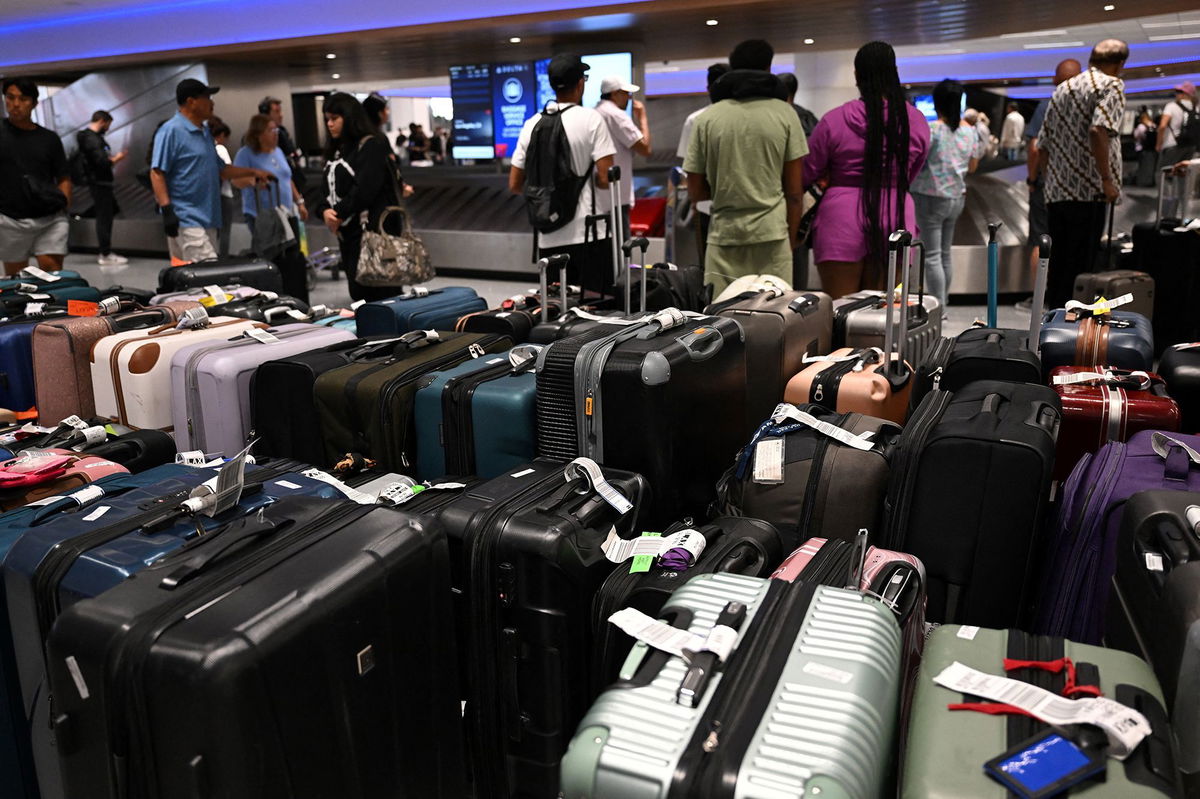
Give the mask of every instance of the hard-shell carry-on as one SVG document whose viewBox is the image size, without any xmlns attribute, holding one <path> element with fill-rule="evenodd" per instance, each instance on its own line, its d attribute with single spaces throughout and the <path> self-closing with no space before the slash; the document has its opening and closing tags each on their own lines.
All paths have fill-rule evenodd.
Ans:
<svg viewBox="0 0 1200 799">
<path fill-rule="evenodd" d="M 792 404 L 815 403 L 842 413 L 855 412 L 901 424 L 905 418 L 913 382 L 913 369 L 905 360 L 909 313 L 907 307 L 897 310 L 898 301 L 889 301 L 886 306 L 883 348 L 852 349 L 844 348 L 831 353 L 805 358 L 806 367 L 787 382 L 783 399 Z M 912 241 L 911 232 L 899 230 L 889 236 L 888 285 L 895 286 L 899 272 L 904 286 L 910 285 L 910 255 L 913 248 L 923 251 L 923 244 Z"/>
<path fill-rule="evenodd" d="M 1048 376 L 1052 369 L 1062 366 L 1090 366 L 1099 364 L 1125 369 L 1146 371 L 1152 369 L 1155 349 L 1151 322 L 1139 314 L 1116 311 L 1089 315 L 1091 306 L 1083 306 L 1075 301 L 1068 301 L 1068 308 L 1051 311 L 1045 317 L 1040 339 L 1040 351 L 1044 373 Z M 1116 307 L 1114 301 L 1097 309 L 1102 311 L 1107 307 Z"/>
<path fill-rule="evenodd" d="M 728 574 L 699 575 L 673 594 L 659 615 L 662 624 L 633 610 L 614 614 L 624 627 L 650 628 L 638 637 L 656 636 L 658 649 L 636 644 L 622 669 L 621 681 L 599 696 L 580 724 L 562 765 L 563 799 L 682 799 L 686 797 L 787 796 L 883 797 L 888 794 L 898 718 L 902 640 L 893 612 L 857 590 Z"/>
<path fill-rule="evenodd" d="M 23 315 L 19 318 L 0 322 L 0 406 L 17 412 L 33 410 L 36 399 L 32 350 L 32 337 L 34 329 L 40 324 L 43 318 L 40 313 L 32 316 Z"/>
<path fill-rule="evenodd" d="M 304 301 L 291 296 L 279 295 L 273 292 L 261 292 L 248 297 L 234 299 L 210 307 L 210 314 L 250 319 L 271 324 L 284 324 L 295 321 L 306 322 L 313 320 L 309 305 Z"/>
<path fill-rule="evenodd" d="M 1110 271 L 1082 273 L 1076 276 L 1073 294 L 1073 299 L 1088 304 L 1103 298 L 1110 299 L 1128 294 L 1133 294 L 1133 300 L 1124 307 L 1126 311 L 1137 313 L 1149 319 L 1153 319 L 1155 280 L 1143 271 L 1119 269 Z"/>
<path fill-rule="evenodd" d="M 441 530 L 390 508 L 297 497 L 284 500 L 195 541 L 95 599 L 72 606 L 58 618 L 47 645 L 50 688 L 55 698 L 55 735 L 68 795 L 114 799 L 127 796 L 186 796 L 200 790 L 234 799 L 275 796 L 334 796 L 358 799 L 401 795 L 451 797 L 462 796 L 461 727 L 453 639 L 444 633 L 452 622 L 446 542 Z M 128 763 L 128 770 L 111 768 L 114 761 Z"/>
<path fill-rule="evenodd" d="M 183 265 L 165 268 L 159 272 L 158 285 L 160 293 L 179 292 L 202 286 L 236 284 L 254 288 L 262 291 L 283 292 L 282 276 L 277 266 L 269 261 L 239 256 L 198 261 Z"/>
<path fill-rule="evenodd" d="M 1158 373 L 1165 382 L 1169 394 L 1177 403 L 1181 412 L 1180 429 L 1185 432 L 1193 433 L 1200 432 L 1200 343 L 1188 342 L 1168 347 L 1163 353 L 1158 365 Z"/>
<path fill-rule="evenodd" d="M 357 331 L 360 336 L 383 335 L 400 335 L 417 330 L 454 330 L 458 320 L 465 315 L 488 309 L 486 301 L 477 295 L 474 289 L 467 287 L 451 287 L 431 289 L 415 285 L 408 293 L 375 302 L 367 302 L 356 309 Z"/>
<path fill-rule="evenodd" d="M 1058 796 L 1079 796 L 1100 799 L 1156 799 L 1182 796 L 1173 750 L 1172 731 L 1159 685 L 1147 663 L 1128 653 L 1017 631 L 943 625 L 933 631 L 925 647 L 908 728 L 900 797 L 907 799 L 1000 799 L 1015 795 L 985 770 L 984 764 L 1000 759 L 994 770 L 1011 774 L 1031 791 L 1068 771 L 1063 762 L 1090 766 L 1090 759 L 1079 751 L 1096 750 L 1105 767 L 1100 779 L 1084 781 Z M 1031 693 L 1026 682 L 1060 698 L 1041 707 L 1069 714 L 1074 703 L 1110 702 L 1105 718 L 1127 731 L 1139 715 L 1150 730 L 1125 757 L 1116 759 L 1120 752 L 1101 728 L 1085 724 L 1051 727 L 1034 717 L 1010 713 L 1005 703 L 1023 703 Z M 965 669 L 1015 681 L 1000 683 L 995 700 L 934 683 L 936 676 L 950 682 Z M 1057 765 L 1025 770 L 1012 762 L 1037 758 L 1039 742 L 1043 753 L 1052 747 L 1069 751 L 1044 758 Z M 975 678 L 966 683 L 978 686 L 984 678 Z"/>
</svg>

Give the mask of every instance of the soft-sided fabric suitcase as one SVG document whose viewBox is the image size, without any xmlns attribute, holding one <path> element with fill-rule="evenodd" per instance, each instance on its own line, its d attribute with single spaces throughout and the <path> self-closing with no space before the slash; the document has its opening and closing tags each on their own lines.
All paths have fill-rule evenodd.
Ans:
<svg viewBox="0 0 1200 799">
<path fill-rule="evenodd" d="M 787 292 L 774 288 L 761 290 L 745 292 L 728 301 L 708 306 L 704 313 L 732 318 L 741 325 L 745 333 L 748 383 L 747 413 L 750 427 L 758 425 L 783 398 L 784 388 L 792 377 L 803 369 L 805 357 L 830 352 L 832 316 L 831 301 L 828 295 L 818 292 Z"/>
<path fill-rule="evenodd" d="M 466 360 L 509 349 L 512 343 L 502 336 L 428 331 L 415 331 L 402 336 L 392 349 L 380 353 L 372 347 L 359 352 L 353 362 L 319 375 L 314 383 L 314 394 L 324 442 L 324 463 L 332 465 L 349 453 L 356 453 L 375 460 L 380 468 L 407 474 L 416 465 L 416 436 L 413 406 L 419 380 L 427 373 L 457 365 Z"/>
<path fill-rule="evenodd" d="M 1103 364 L 1122 369 L 1149 370 L 1153 368 L 1154 352 L 1154 339 L 1150 321 L 1139 314 L 1117 311 L 1097 316 L 1083 316 L 1058 308 L 1045 316 L 1040 336 L 1040 353 L 1043 371 L 1047 376 L 1054 368 L 1062 366 Z"/>
<path fill-rule="evenodd" d="M 450 540 L 455 596 L 459 599 L 458 636 L 465 672 L 465 712 L 476 799 L 499 797 L 553 797 L 557 790 L 559 762 L 571 734 L 588 705 L 596 662 L 589 613 L 597 590 L 614 567 L 601 549 L 614 527 L 618 536 L 629 539 L 644 529 L 639 515 L 650 488 L 641 476 L 605 468 L 599 471 L 620 510 L 602 497 L 587 468 L 541 459 L 492 480 L 476 483 L 458 492 L 422 491 L 413 502 L 402 506 L 407 512 L 436 513 Z"/>
<path fill-rule="evenodd" d="M 247 334 L 233 339 L 197 342 L 176 352 L 172 358 L 170 373 L 171 411 L 176 441 L 180 450 L 200 450 L 206 453 L 221 453 L 230 458 L 246 445 L 251 431 L 250 382 L 258 366 L 269 360 L 298 354 L 354 339 L 348 331 L 302 323 L 293 323 L 267 328 L 256 337 Z"/>
<path fill-rule="evenodd" d="M 271 324 L 286 324 L 293 321 L 306 322 L 311 321 L 309 305 L 302 300 L 287 295 L 278 295 L 273 292 L 262 292 L 245 298 L 235 299 L 212 307 L 210 311 L 211 315 L 219 315 L 250 319 Z"/>
<path fill-rule="evenodd" d="M 350 315 L 343 315 L 340 311 L 311 320 L 315 324 L 342 329 L 350 331 L 352 334 L 357 335 L 357 322 L 352 312 L 348 312 Z M 317 308 L 312 308 L 315 317 Z"/>
<path fill-rule="evenodd" d="M 158 430 L 128 430 L 109 437 L 107 441 L 87 447 L 84 451 L 90 454 L 117 462 L 133 473 L 139 473 L 151 468 L 172 462 L 177 451 L 174 440 L 169 433 Z"/>
<path fill-rule="evenodd" d="M 13 276 L 0 280 L 0 291 L 4 291 L 26 287 L 31 291 L 46 287 L 70 287 L 89 286 L 88 282 L 79 272 L 72 270 L 45 271 L 38 268 L 28 268 Z"/>
<path fill-rule="evenodd" d="M 159 272 L 158 285 L 160 293 L 178 292 L 202 286 L 234 284 L 255 288 L 261 291 L 283 292 L 281 272 L 274 263 L 254 258 L 237 256 L 199 261 L 179 266 L 165 268 Z"/>
<path fill-rule="evenodd" d="M 31 304 L 47 304 L 66 305 L 73 300 L 96 304 L 101 298 L 101 292 L 94 287 L 73 285 L 61 286 L 49 285 L 45 287 L 34 288 L 33 286 L 25 285 L 20 287 L 0 291 L 0 306 L 6 314 L 30 313 L 27 307 Z"/>
<path fill-rule="evenodd" d="M 811 536 L 851 540 L 864 527 L 876 533 L 881 529 L 883 505 L 891 478 L 890 464 L 901 430 L 894 423 L 855 413 L 841 414 L 820 406 L 781 404 L 742 450 L 719 481 L 717 507 L 721 513 L 765 520 L 777 528 L 789 552 Z"/>
<path fill-rule="evenodd" d="M 892 462 L 894 478 L 888 492 L 886 532 L 873 543 L 918 556 L 927 569 L 930 621 L 1012 626 L 1023 620 L 1033 587 L 1030 577 L 1038 555 L 1035 545 L 1050 492 L 1056 436 L 1062 415 L 1056 392 L 1042 385 L 978 381 L 954 394 L 937 390 L 927 395 L 907 424 Z"/>
<path fill-rule="evenodd" d="M 1114 271 L 1078 274 L 1075 279 L 1073 299 L 1088 304 L 1101 298 L 1112 299 L 1128 294 L 1133 294 L 1133 301 L 1123 306 L 1126 311 L 1140 314 L 1152 321 L 1155 298 L 1155 280 L 1143 271 L 1119 269 Z"/>
<path fill-rule="evenodd" d="M 359 335 L 363 336 L 378 335 L 398 335 L 417 330 L 454 330 L 458 320 L 465 315 L 487 309 L 486 301 L 479 297 L 473 289 L 468 287 L 450 287 L 439 289 L 430 289 L 415 287 L 412 292 L 383 300 L 367 303 L 355 309 Z"/>
<path fill-rule="evenodd" d="M 55 697 L 56 739 L 68 797 L 187 796 L 197 789 L 225 797 L 308 797 L 461 796 L 463 762 L 453 638 L 444 634 L 451 620 L 445 536 L 435 525 L 422 524 L 394 510 L 342 501 L 290 498 L 195 541 L 96 599 L 74 605 L 59 617 L 48 643 L 50 687 Z M 115 759 L 130 764 L 127 771 L 111 769 Z"/>
<path fill-rule="evenodd" d="M 459 332 L 486 333 L 505 335 L 518 344 L 529 341 L 533 329 L 542 318 L 542 294 L 530 292 L 525 294 L 518 294 L 503 300 L 498 308 L 470 313 L 459 318 L 454 329 Z M 545 320 L 556 319 L 560 311 L 560 303 L 549 301 L 546 306 Z"/>
<path fill-rule="evenodd" d="M 982 672 L 1026 682 L 1059 695 L 1070 689 L 1072 678 L 1077 685 L 1098 688 L 1102 695 L 1141 712 L 1153 730 L 1123 762 L 1109 756 L 1103 781 L 1086 781 L 1064 795 L 1093 797 L 1097 799 L 1132 799 L 1182 796 L 1172 748 L 1172 733 L 1158 683 L 1148 665 L 1131 654 L 1022 632 L 945 625 L 935 629 L 927 642 L 919 674 L 908 732 L 900 796 L 904 799 L 1002 799 L 1014 795 L 984 772 L 983 764 L 1048 728 L 1033 717 L 948 709 L 948 705 L 986 706 L 991 704 L 934 683 L 933 678 L 955 662 Z M 1045 667 L 1027 666 L 1005 670 L 1006 659 L 1023 663 L 1046 663 Z M 1071 692 L 1071 697 L 1095 694 Z"/>
<path fill-rule="evenodd" d="M 1127 443 L 1108 442 L 1094 454 L 1084 455 L 1064 484 L 1057 519 L 1050 535 L 1034 630 L 1039 633 L 1064 636 L 1085 643 L 1100 643 L 1104 634 L 1104 616 L 1116 563 L 1116 544 L 1125 502 L 1135 493 L 1148 490 L 1200 491 L 1200 457 L 1191 454 L 1200 451 L 1200 436 L 1144 431 L 1132 435 Z"/>
<path fill-rule="evenodd" d="M 1153 329 L 1157 352 L 1161 353 L 1166 346 L 1182 342 L 1200 341 L 1200 315 L 1195 314 L 1194 299 L 1200 289 L 1200 237 L 1193 232 L 1176 232 L 1171 225 L 1159 226 L 1153 223 L 1135 224 L 1132 232 L 1135 260 L 1134 268 L 1147 273 L 1155 282 L 1155 295 Z"/>
<path fill-rule="evenodd" d="M 417 477 L 425 481 L 445 475 L 475 475 L 482 478 L 493 478 L 533 459 L 535 452 L 536 426 L 535 409 L 536 380 L 532 369 L 536 364 L 536 348 L 526 352 L 518 350 L 470 360 L 450 369 L 426 375 L 419 383 L 415 401 Z"/>
<path fill-rule="evenodd" d="M 1056 449 L 1055 480 L 1065 480 L 1084 453 L 1094 452 L 1110 440 L 1124 441 L 1140 430 L 1177 431 L 1180 425 L 1180 411 L 1174 400 L 1168 396 L 1163 380 L 1157 374 L 1097 367 L 1057 367 L 1050 373 L 1051 384 L 1060 397 L 1063 413 Z"/>
<path fill-rule="evenodd" d="M 1190 796 L 1200 790 L 1200 602 L 1200 544 L 1196 536 L 1200 515 L 1200 493 L 1179 491 L 1148 491 L 1135 494 L 1125 503 L 1117 545 L 1116 568 L 1107 613 L 1106 644 L 1138 654 L 1151 664 L 1161 685 L 1177 738 L 1179 762 Z"/>
<path fill-rule="evenodd" d="M 239 336 L 249 329 L 267 327 L 263 323 L 229 317 L 210 317 L 204 326 L 182 329 L 169 324 L 145 330 L 128 331 L 107 336 L 95 344 L 90 354 L 92 379 L 97 415 L 115 419 L 121 423 L 136 428 L 170 429 L 172 425 L 170 367 L 173 354 L 198 341 L 224 340 Z"/>
<path fill-rule="evenodd" d="M 1166 384 L 1167 392 L 1178 404 L 1180 411 L 1180 430 L 1191 433 L 1200 432 L 1200 343 L 1187 342 L 1168 347 L 1163 353 L 1158 365 L 1158 373 Z"/>
<path fill-rule="evenodd" d="M 605 464 L 643 474 L 655 488 L 649 520 L 662 526 L 685 516 L 700 517 L 715 496 L 715 484 L 729 458 L 738 451 L 748 434 L 745 411 L 747 372 L 743 333 L 737 322 L 723 317 L 689 316 L 671 308 L 637 324 L 610 330 L 609 325 L 548 345 L 539 356 L 537 382 L 538 454 L 567 459 L 584 455 Z"/>
<path fill-rule="evenodd" d="M 32 336 L 32 360 L 38 410 L 41 420 L 53 422 L 72 416 L 90 417 L 96 415 L 89 357 L 93 346 L 102 338 L 115 333 L 158 326 L 176 321 L 180 314 L 196 304 L 182 301 L 155 307 L 92 317 L 72 317 L 48 321 L 35 327 Z"/>
<path fill-rule="evenodd" d="M 210 284 L 205 286 L 157 294 L 152 297 L 151 303 L 156 305 L 174 302 L 191 301 L 197 302 L 209 308 L 238 299 L 253 297 L 261 293 L 257 288 L 235 284 L 221 285 Z"/>
<path fill-rule="evenodd" d="M 671 596 L 659 618 L 706 641 L 717 622 L 739 605 L 746 609 L 730 653 L 715 675 L 705 681 L 681 657 L 638 644 L 622 669 L 622 680 L 598 698 L 579 726 L 562 766 L 563 799 L 681 799 L 685 797 L 794 796 L 886 797 L 897 730 L 902 641 L 893 613 L 874 599 L 848 589 L 727 574 L 699 575 Z M 685 681 L 698 694 L 696 704 L 675 699 Z"/>
</svg>

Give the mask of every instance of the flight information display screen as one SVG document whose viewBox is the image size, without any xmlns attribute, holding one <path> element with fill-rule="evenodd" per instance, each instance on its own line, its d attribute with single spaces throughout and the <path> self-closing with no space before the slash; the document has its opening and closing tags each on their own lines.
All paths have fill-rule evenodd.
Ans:
<svg viewBox="0 0 1200 799">
<path fill-rule="evenodd" d="M 494 157 L 494 127 L 492 93 L 492 65 L 488 64 L 454 66 L 450 67 L 450 85 L 454 111 L 452 156 L 457 159 L 489 159 Z"/>
</svg>

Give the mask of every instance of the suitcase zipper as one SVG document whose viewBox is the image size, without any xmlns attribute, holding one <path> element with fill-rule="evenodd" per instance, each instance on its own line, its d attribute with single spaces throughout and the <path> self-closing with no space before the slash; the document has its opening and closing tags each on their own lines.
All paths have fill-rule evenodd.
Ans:
<svg viewBox="0 0 1200 799">
<path fill-rule="evenodd" d="M 953 398 L 953 394 L 947 391 L 936 390 L 930 394 L 935 399 L 929 400 L 929 409 L 926 414 L 910 421 L 904 432 L 904 441 L 893 463 L 892 474 L 902 474 L 901 479 L 893 481 L 893 490 L 889 492 L 885 507 L 887 515 L 885 548 L 905 551 L 903 536 L 907 528 L 907 515 L 911 505 L 913 489 L 917 480 L 917 466 L 929 435 L 940 419 Z"/>
<path fill-rule="evenodd" d="M 806 581 L 821 585 L 842 587 L 849 570 L 855 545 L 841 539 L 827 539 L 797 576 L 795 581 Z"/>
<path fill-rule="evenodd" d="M 475 391 L 481 384 L 505 376 L 513 369 L 506 357 L 503 362 L 492 365 L 471 374 L 450 379 L 443 389 L 442 404 L 443 417 L 442 426 L 446 474 L 463 475 L 474 474 L 476 470 L 474 447 L 472 402 Z"/>
<path fill-rule="evenodd" d="M 814 511 L 815 500 L 825 459 L 830 444 L 828 436 L 820 435 L 814 449 L 810 464 L 809 474 L 805 489 L 804 502 L 800 516 L 795 529 L 797 540 L 801 544 L 809 528 Z M 836 426 L 844 428 L 850 417 L 849 412 L 829 421 Z"/>
</svg>

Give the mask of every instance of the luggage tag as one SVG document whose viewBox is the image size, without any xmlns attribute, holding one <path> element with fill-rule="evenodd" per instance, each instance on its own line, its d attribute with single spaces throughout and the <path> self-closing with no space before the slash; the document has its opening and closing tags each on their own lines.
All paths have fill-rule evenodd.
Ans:
<svg viewBox="0 0 1200 799">
<path fill-rule="evenodd" d="M 366 300 L 362 299 L 350 303 L 350 310 L 355 311 L 360 307 L 366 303 Z"/>
<path fill-rule="evenodd" d="M 633 509 L 633 504 L 606 480 L 599 466 L 594 460 L 587 458 L 577 458 L 568 464 L 564 470 L 564 477 L 569 484 L 577 479 L 582 479 L 622 516 Z"/>
<path fill-rule="evenodd" d="M 27 316 L 34 316 L 44 314 L 45 302 L 28 302 L 24 307 L 23 314 Z"/>
<path fill-rule="evenodd" d="M 94 317 L 100 315 L 100 307 L 99 303 L 73 299 L 69 299 L 67 303 L 67 312 L 69 316 L 78 317 Z"/>
<path fill-rule="evenodd" d="M 189 494 L 189 498 L 182 503 L 182 508 L 190 513 L 213 517 L 234 506 L 240 499 L 245 483 L 244 467 L 250 450 L 253 446 L 253 442 L 222 466 L 216 476 L 194 488 Z"/>
<path fill-rule="evenodd" d="M 790 419 L 810 427 L 828 436 L 841 443 L 863 451 L 870 451 L 874 446 L 873 440 L 874 436 L 871 431 L 856 435 L 835 425 L 823 421 L 806 412 L 800 410 L 794 405 L 787 403 L 779 403 L 772 414 L 772 421 L 778 424 L 786 419 Z"/>
<path fill-rule="evenodd" d="M 119 311 L 121 306 L 121 302 L 119 298 L 110 296 L 102 298 L 97 305 L 97 315 L 105 316 L 110 315 Z M 70 300 L 67 305 L 70 306 Z"/>
<path fill-rule="evenodd" d="M 71 447 L 74 451 L 81 452 L 88 447 L 105 442 L 108 437 L 108 433 L 104 426 L 91 426 L 80 429 L 79 432 L 83 437 L 83 441 Z"/>
<path fill-rule="evenodd" d="M 266 344 L 278 343 L 280 339 L 266 329 L 260 328 L 250 328 L 245 331 L 244 336 L 255 340 L 261 343 Z"/>
<path fill-rule="evenodd" d="M 325 483 L 335 488 L 349 499 L 357 503 L 370 505 L 376 503 L 376 497 L 356 490 L 329 474 L 316 468 L 312 468 L 301 472 L 302 475 Z"/>
<path fill-rule="evenodd" d="M 1164 459 L 1168 459 L 1172 448 L 1179 447 L 1186 455 L 1192 464 L 1200 464 L 1200 453 L 1189 445 L 1163 432 L 1153 432 L 1151 439 L 1152 450 Z"/>
<path fill-rule="evenodd" d="M 309 316 L 296 309 L 290 308 L 286 310 L 286 315 L 293 319 L 300 321 L 305 321 L 309 319 Z"/>
<path fill-rule="evenodd" d="M 755 446 L 753 461 L 753 482 L 760 484 L 782 484 L 784 480 L 785 438 L 777 437 L 760 439 Z"/>
<path fill-rule="evenodd" d="M 1102 296 L 1090 304 L 1086 304 L 1076 300 L 1070 300 L 1065 303 L 1064 308 L 1068 313 L 1075 312 L 1078 318 L 1078 311 L 1088 311 L 1094 316 L 1108 314 L 1114 309 L 1134 301 L 1133 293 L 1128 293 L 1110 300 Z"/>
<path fill-rule="evenodd" d="M 639 539 L 620 539 L 614 527 L 601 547 L 609 562 L 621 563 L 633 559 L 629 574 L 647 572 L 656 561 L 663 568 L 674 571 L 684 571 L 697 561 L 707 545 L 705 537 L 698 530 L 686 528 L 664 537 L 658 532 L 643 532 Z"/>
<path fill-rule="evenodd" d="M 176 325 L 176 329 L 184 330 L 207 327 L 211 322 L 207 310 L 203 307 L 193 307 L 184 312 L 180 317 Z"/>
<path fill-rule="evenodd" d="M 1105 747 L 1084 746 L 1065 730 L 1052 727 L 1011 748 L 1002 754 L 984 763 L 985 773 L 1022 799 L 1044 799 L 1066 793 L 1073 787 L 1104 773 L 1107 767 Z"/>
<path fill-rule="evenodd" d="M 27 276 L 31 276 L 46 282 L 56 282 L 62 278 L 60 276 L 49 272 L 35 266 L 29 266 L 22 270 L 21 274 Z"/>
</svg>

